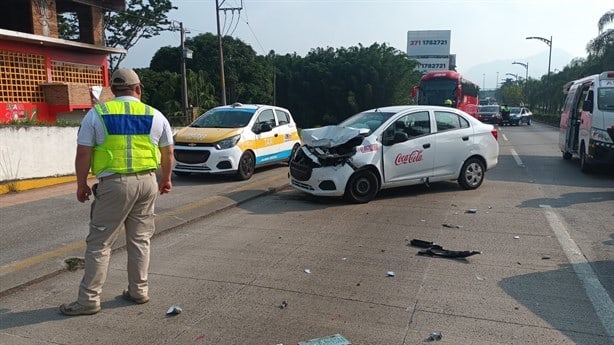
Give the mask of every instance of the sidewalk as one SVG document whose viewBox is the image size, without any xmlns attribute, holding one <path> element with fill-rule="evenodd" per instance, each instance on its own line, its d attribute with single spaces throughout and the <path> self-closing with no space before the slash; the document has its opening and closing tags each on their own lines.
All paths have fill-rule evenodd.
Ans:
<svg viewBox="0 0 614 345">
<path fill-rule="evenodd" d="M 163 234 L 167 231 L 186 225 L 260 196 L 275 192 L 288 186 L 286 178 L 268 178 L 261 183 L 255 182 L 250 183 L 246 189 L 236 189 L 201 199 L 195 202 L 181 204 L 170 210 L 156 214 L 156 231 L 154 238 Z M 82 258 L 85 248 L 85 239 L 51 250 L 5 266 L 0 266 L 0 298 L 28 285 L 38 282 L 66 271 L 68 267 L 63 261 L 68 258 Z M 65 192 L 74 190 L 74 186 L 71 182 L 75 181 L 74 177 L 43 179 L 20 185 L 26 192 L 11 195 L 11 203 L 15 204 L 41 202 L 49 204 L 50 209 L 53 202 L 50 198 L 59 191 Z M 125 238 L 121 235 L 113 248 L 114 252 L 125 247 Z M 97 179 L 91 178 L 90 185 L 94 184 Z M 1 207 L 4 201 L 0 200 Z"/>
</svg>

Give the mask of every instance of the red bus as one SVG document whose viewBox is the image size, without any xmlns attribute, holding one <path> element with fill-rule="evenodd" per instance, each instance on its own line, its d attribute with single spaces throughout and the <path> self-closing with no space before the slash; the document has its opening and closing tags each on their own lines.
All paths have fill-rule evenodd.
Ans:
<svg viewBox="0 0 614 345">
<path fill-rule="evenodd" d="M 420 85 L 413 88 L 412 94 L 418 105 L 445 105 L 445 100 L 451 100 L 453 107 L 460 109 L 477 118 L 479 86 L 472 82 L 462 77 L 459 73 L 450 70 L 432 71 L 426 74 L 421 78 Z"/>
</svg>

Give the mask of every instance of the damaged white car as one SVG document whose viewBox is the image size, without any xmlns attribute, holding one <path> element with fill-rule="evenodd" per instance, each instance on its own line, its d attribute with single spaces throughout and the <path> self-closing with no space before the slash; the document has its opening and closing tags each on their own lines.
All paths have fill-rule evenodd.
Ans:
<svg viewBox="0 0 614 345">
<path fill-rule="evenodd" d="M 497 129 L 493 125 L 485 124 L 462 111 L 453 108 L 434 106 L 392 106 L 368 110 L 355 115 L 337 125 L 303 130 L 301 136 L 303 144 L 290 161 L 291 186 L 300 191 L 319 196 L 344 196 L 349 202 L 366 203 L 373 199 L 381 189 L 456 179 L 464 189 L 476 189 L 482 184 L 486 171 L 497 166 L 499 150 Z"/>
</svg>

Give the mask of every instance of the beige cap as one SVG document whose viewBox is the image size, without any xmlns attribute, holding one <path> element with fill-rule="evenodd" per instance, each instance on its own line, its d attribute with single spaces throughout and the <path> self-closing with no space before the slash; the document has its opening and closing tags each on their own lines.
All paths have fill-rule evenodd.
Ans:
<svg viewBox="0 0 614 345">
<path fill-rule="evenodd" d="M 127 68 L 119 68 L 112 74 L 111 81 L 111 87 L 117 87 L 121 88 L 130 86 L 140 84 L 140 80 L 139 77 L 134 70 Z"/>
</svg>

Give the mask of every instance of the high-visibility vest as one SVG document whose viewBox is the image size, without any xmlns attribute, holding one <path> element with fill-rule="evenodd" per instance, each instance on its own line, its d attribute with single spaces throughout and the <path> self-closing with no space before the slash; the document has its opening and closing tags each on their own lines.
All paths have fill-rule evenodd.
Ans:
<svg viewBox="0 0 614 345">
<path fill-rule="evenodd" d="M 152 142 L 150 135 L 153 122 L 153 111 L 151 107 L 139 101 L 129 101 L 113 100 L 105 103 L 95 105 L 94 107 L 103 124 L 106 136 L 105 141 L 94 147 L 92 161 L 92 172 L 96 175 L 103 171 L 118 173 L 131 173 L 158 169 L 158 149 L 156 144 Z"/>
</svg>

